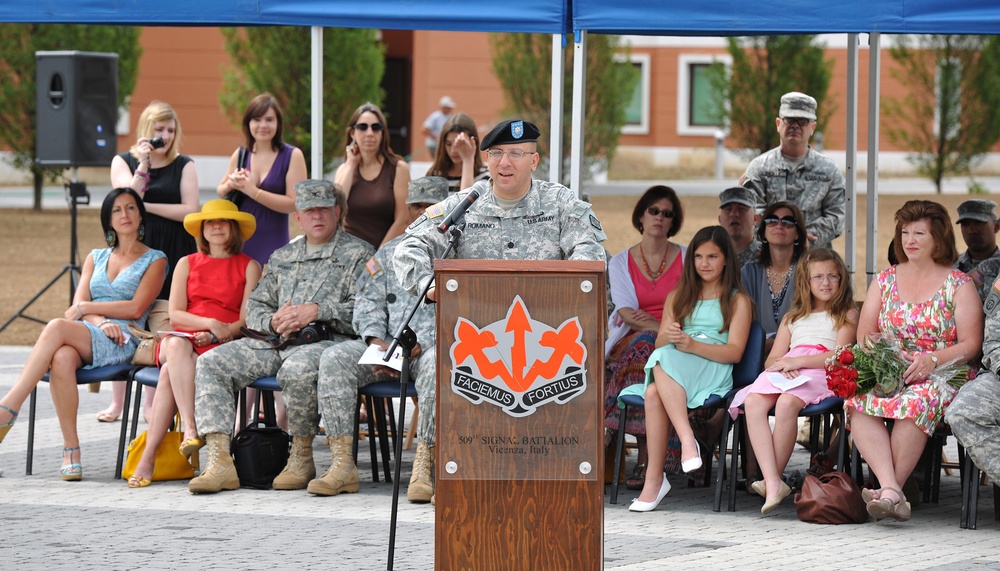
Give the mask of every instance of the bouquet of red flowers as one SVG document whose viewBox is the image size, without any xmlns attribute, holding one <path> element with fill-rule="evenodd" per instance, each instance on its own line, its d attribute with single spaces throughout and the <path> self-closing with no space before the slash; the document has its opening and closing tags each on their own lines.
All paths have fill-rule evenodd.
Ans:
<svg viewBox="0 0 1000 571">
<path fill-rule="evenodd" d="M 880 338 L 850 346 L 839 346 L 832 356 L 825 361 L 828 387 L 836 396 L 844 398 L 860 394 L 872 393 L 881 397 L 889 396 L 898 391 L 903 382 L 903 374 L 911 363 L 903 358 L 903 350 L 896 344 Z M 927 378 L 932 382 L 945 382 L 954 386 L 960 386 L 968 377 L 968 365 L 952 361 L 938 366 Z"/>
</svg>

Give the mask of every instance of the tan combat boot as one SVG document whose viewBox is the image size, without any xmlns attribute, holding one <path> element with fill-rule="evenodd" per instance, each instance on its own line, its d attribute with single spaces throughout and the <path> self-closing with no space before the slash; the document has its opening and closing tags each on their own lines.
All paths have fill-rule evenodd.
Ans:
<svg viewBox="0 0 1000 571">
<path fill-rule="evenodd" d="M 222 433 L 211 433 L 206 435 L 207 445 L 207 465 L 200 475 L 189 482 L 189 491 L 194 494 L 207 493 L 216 493 L 223 490 L 236 490 L 241 486 L 230 451 L 230 435 Z"/>
<path fill-rule="evenodd" d="M 332 465 L 322 476 L 309 482 L 307 491 L 313 494 L 325 496 L 330 496 L 342 493 L 355 493 L 359 491 L 359 473 L 353 460 L 352 451 L 353 438 L 349 435 L 330 438 L 330 445 L 332 456 Z"/>
<path fill-rule="evenodd" d="M 293 436 L 291 449 L 288 461 L 284 469 L 272 482 L 272 488 L 278 490 L 295 490 L 304 489 L 316 475 L 316 471 L 312 451 L 313 436 Z"/>
<path fill-rule="evenodd" d="M 434 454 L 434 445 L 427 445 L 422 439 L 418 445 L 412 469 L 412 473 L 407 492 L 407 499 L 412 503 L 426 503 L 431 501 L 434 491 L 433 481 L 431 476 Z"/>
</svg>

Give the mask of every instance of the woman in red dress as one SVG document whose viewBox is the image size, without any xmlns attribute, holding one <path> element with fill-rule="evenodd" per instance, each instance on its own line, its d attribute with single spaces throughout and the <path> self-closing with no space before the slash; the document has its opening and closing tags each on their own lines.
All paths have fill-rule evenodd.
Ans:
<svg viewBox="0 0 1000 571">
<path fill-rule="evenodd" d="M 175 330 L 189 335 L 169 335 L 161 341 L 158 354 L 160 369 L 158 386 L 148 427 L 146 446 L 141 459 L 128 483 L 129 488 L 147 487 L 151 482 L 155 460 L 155 453 L 176 413 L 180 412 L 185 438 L 179 451 L 187 457 L 206 444 L 198 435 L 194 413 L 194 382 L 195 366 L 198 355 L 239 336 L 240 327 L 245 324 L 246 301 L 261 275 L 261 266 L 242 252 L 242 244 L 255 232 L 256 222 L 251 214 L 240 212 L 231 201 L 213 200 L 206 203 L 200 212 L 185 216 L 184 228 L 199 241 L 199 252 L 182 258 L 174 272 L 169 305 L 170 323 Z"/>
</svg>

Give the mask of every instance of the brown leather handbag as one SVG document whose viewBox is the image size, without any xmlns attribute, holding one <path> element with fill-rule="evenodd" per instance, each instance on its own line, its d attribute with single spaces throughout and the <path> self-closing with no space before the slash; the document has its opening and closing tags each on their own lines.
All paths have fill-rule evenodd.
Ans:
<svg viewBox="0 0 1000 571">
<path fill-rule="evenodd" d="M 860 489 L 848 475 L 842 472 L 836 471 L 818 476 L 807 475 L 803 483 L 801 492 L 795 495 L 794 501 L 799 519 L 805 522 L 824 524 L 865 523 L 868 519 L 865 503 L 862 498 Z"/>
</svg>

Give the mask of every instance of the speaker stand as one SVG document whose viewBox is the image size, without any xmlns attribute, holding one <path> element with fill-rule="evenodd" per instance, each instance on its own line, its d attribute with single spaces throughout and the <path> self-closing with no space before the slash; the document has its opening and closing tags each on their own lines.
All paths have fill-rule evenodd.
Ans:
<svg viewBox="0 0 1000 571">
<path fill-rule="evenodd" d="M 84 183 L 77 182 L 77 168 L 73 166 L 71 182 L 65 186 L 67 200 L 69 205 L 71 220 L 71 234 L 69 262 L 44 286 L 26 303 L 13 314 L 0 328 L 0 332 L 4 331 L 10 324 L 18 318 L 23 318 L 45 325 L 47 321 L 24 313 L 27 309 L 62 278 L 68 272 L 70 276 L 69 293 L 69 305 L 72 305 L 82 269 L 77 264 L 78 241 L 77 236 L 77 204 L 90 204 L 90 195 Z"/>
</svg>

